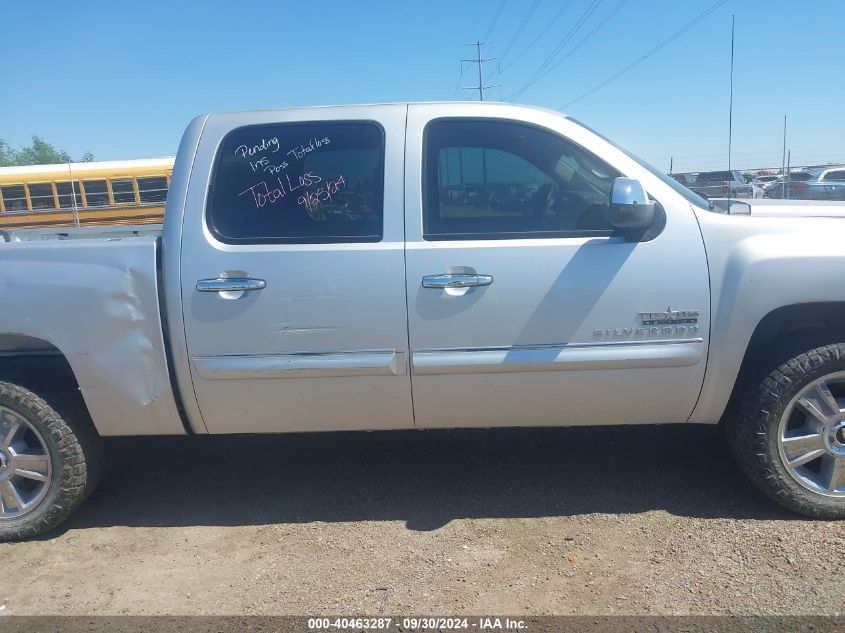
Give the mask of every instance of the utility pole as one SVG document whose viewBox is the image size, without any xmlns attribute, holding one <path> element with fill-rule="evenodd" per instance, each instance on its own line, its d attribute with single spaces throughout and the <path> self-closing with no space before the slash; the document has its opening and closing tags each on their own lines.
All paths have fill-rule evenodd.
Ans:
<svg viewBox="0 0 845 633">
<path fill-rule="evenodd" d="M 467 45 L 476 47 L 477 55 L 475 59 L 461 59 L 462 63 L 466 62 L 478 64 L 478 85 L 476 86 L 462 87 L 466 90 L 478 90 L 480 101 L 484 101 L 484 91 L 490 88 L 500 87 L 500 84 L 492 85 L 485 85 L 483 75 L 483 62 L 496 60 L 500 59 L 496 57 L 490 58 L 482 58 L 481 46 L 491 43 L 487 42 L 477 41 Z"/>
<path fill-rule="evenodd" d="M 479 101 L 484 101 L 484 91 L 490 88 L 499 87 L 501 84 L 491 85 L 484 85 L 483 62 L 497 60 L 500 58 L 486 58 L 482 57 L 481 47 L 491 42 L 477 41 L 467 45 L 476 47 L 477 54 L 475 59 L 461 59 L 462 63 L 469 62 L 478 64 L 478 86 L 463 87 L 465 89 L 474 90 L 478 90 L 479 96 Z M 482 168 L 482 182 L 484 190 L 484 199 L 489 200 L 489 189 L 487 173 L 487 161 L 486 148 L 481 148 Z"/>
<path fill-rule="evenodd" d="M 729 111 L 728 149 L 728 172 L 731 172 L 732 136 L 732 123 L 733 101 L 733 91 L 734 59 L 734 44 L 735 22 L 735 15 L 732 14 L 731 45 L 730 70 L 730 88 Z M 730 184 L 733 180 L 732 176 L 728 186 L 728 198 L 730 201 L 731 195 Z"/>
<path fill-rule="evenodd" d="M 789 199 L 790 195 L 791 167 L 790 168 L 791 160 L 791 150 L 789 150 L 787 156 L 786 166 L 786 170 L 784 176 L 783 184 L 784 188 L 784 198 Z"/>
<path fill-rule="evenodd" d="M 782 166 L 782 175 L 785 175 L 786 163 L 786 147 L 787 125 L 787 116 L 785 113 L 784 117 L 783 134 L 783 143 Z"/>
</svg>

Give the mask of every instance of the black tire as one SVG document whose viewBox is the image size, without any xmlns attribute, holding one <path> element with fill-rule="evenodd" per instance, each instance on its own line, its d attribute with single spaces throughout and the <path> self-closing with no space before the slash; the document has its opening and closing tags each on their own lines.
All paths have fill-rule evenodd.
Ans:
<svg viewBox="0 0 845 633">
<path fill-rule="evenodd" d="M 52 463 L 52 472 L 46 494 L 36 506 L 20 516 L 0 517 L 0 542 L 24 539 L 43 534 L 58 526 L 76 511 L 79 507 L 96 488 L 102 468 L 102 451 L 100 439 L 84 411 L 63 411 L 62 416 L 41 397 L 21 386 L 7 382 L 0 382 L 0 405 L 9 409 L 29 422 L 41 436 Z"/>
<path fill-rule="evenodd" d="M 758 381 L 749 385 L 745 393 L 726 416 L 724 426 L 729 445 L 738 464 L 754 484 L 783 507 L 805 516 L 824 519 L 845 519 L 845 497 L 832 497 L 815 492 L 798 483 L 788 471 L 781 458 L 778 443 L 780 420 L 787 406 L 800 391 L 812 382 L 828 374 L 845 370 L 845 343 L 835 343 L 807 349 L 779 363 L 773 362 L 769 371 L 763 370 L 764 376 Z"/>
</svg>

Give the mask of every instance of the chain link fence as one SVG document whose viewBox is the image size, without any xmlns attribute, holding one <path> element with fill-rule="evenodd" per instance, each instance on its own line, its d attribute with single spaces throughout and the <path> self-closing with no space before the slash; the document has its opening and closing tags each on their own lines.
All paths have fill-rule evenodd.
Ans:
<svg viewBox="0 0 845 633">
<path fill-rule="evenodd" d="M 670 156 L 668 160 L 668 173 L 681 183 L 705 197 L 727 197 L 808 200 L 845 201 L 845 151 L 807 150 L 802 152 L 737 154 L 732 157 L 729 168 L 725 155 Z"/>
</svg>

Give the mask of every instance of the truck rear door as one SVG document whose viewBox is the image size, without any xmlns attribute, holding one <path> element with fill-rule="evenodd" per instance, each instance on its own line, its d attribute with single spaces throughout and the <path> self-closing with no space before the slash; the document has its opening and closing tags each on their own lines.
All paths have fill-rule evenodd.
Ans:
<svg viewBox="0 0 845 633">
<path fill-rule="evenodd" d="M 402 191 L 406 105 L 284 110 L 210 116 L 202 134 L 188 190 L 182 235 L 181 276 L 184 325 L 193 385 L 205 426 L 212 433 L 408 428 L 413 426 L 407 344 Z"/>
</svg>

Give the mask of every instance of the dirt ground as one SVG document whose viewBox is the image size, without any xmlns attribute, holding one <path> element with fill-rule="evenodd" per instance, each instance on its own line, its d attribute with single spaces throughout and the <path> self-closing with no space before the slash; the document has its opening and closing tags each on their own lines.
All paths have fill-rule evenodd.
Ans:
<svg viewBox="0 0 845 633">
<path fill-rule="evenodd" d="M 533 614 L 845 614 L 845 523 L 804 520 L 779 509 L 755 490 L 734 466 L 715 427 L 675 426 L 348 434 L 266 437 L 121 439 L 108 442 L 108 468 L 99 491 L 63 530 L 37 541 L 0 545 L 0 615 L 41 614 Z"/>
</svg>

